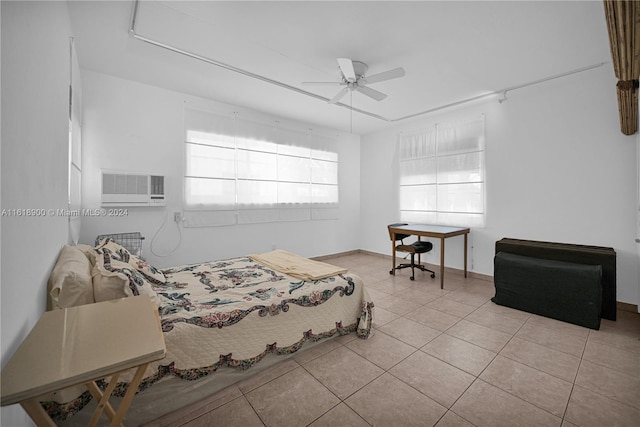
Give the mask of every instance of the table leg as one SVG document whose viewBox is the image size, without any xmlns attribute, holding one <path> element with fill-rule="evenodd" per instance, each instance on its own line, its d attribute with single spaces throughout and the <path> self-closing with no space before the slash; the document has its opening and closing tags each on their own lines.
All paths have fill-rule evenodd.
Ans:
<svg viewBox="0 0 640 427">
<path fill-rule="evenodd" d="M 37 398 L 33 398 L 20 402 L 20 404 L 37 426 L 42 427 L 56 427 L 56 425 L 51 419 L 48 414 L 44 409 Z"/>
<path fill-rule="evenodd" d="M 396 252 L 395 237 L 395 232 L 392 232 L 392 242 L 391 240 L 392 248 L 392 267 L 390 271 L 390 274 L 395 275 Z"/>
<path fill-rule="evenodd" d="M 98 402 L 98 406 L 94 412 L 91 419 L 88 424 L 90 426 L 96 426 L 103 410 L 111 421 L 111 426 L 123 426 L 122 422 L 142 379 L 148 365 L 147 363 L 137 367 L 133 378 L 128 385 L 127 390 L 116 412 L 109 402 L 112 393 L 117 384 L 120 373 L 117 373 L 112 376 L 107 387 L 103 393 L 99 388 L 96 383 L 92 381 L 85 384 L 93 396 Z"/>
<path fill-rule="evenodd" d="M 144 363 L 138 367 L 134 376 L 130 383 L 117 411 L 116 415 L 112 421 L 112 426 L 118 426 L 122 425 L 122 421 L 129 407 L 134 396 L 138 389 L 139 385 L 142 380 L 148 365 L 148 363 Z"/>
<path fill-rule="evenodd" d="M 443 289 L 444 281 L 444 270 L 445 244 L 445 238 L 441 237 L 441 246 L 440 267 L 441 288 L 442 289 Z"/>
<path fill-rule="evenodd" d="M 103 412 L 104 411 L 110 420 L 113 420 L 115 416 L 115 411 L 108 401 L 117 384 L 119 373 L 117 373 L 111 376 L 109 384 L 103 393 L 94 381 L 89 382 L 85 384 L 88 389 L 94 398 L 98 403 L 96 408 L 87 426 L 96 426 Z"/>
<path fill-rule="evenodd" d="M 467 257 L 468 233 L 465 233 L 464 236 L 464 277 L 467 278 Z"/>
</svg>

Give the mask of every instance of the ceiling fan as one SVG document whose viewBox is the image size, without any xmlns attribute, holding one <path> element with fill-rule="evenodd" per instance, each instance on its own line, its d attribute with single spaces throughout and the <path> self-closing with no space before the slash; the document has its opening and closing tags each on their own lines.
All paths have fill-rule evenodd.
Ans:
<svg viewBox="0 0 640 427">
<path fill-rule="evenodd" d="M 367 64 L 346 58 L 337 58 L 338 63 L 341 76 L 341 81 L 337 82 L 303 82 L 302 85 L 320 85 L 345 86 L 328 103 L 336 103 L 349 91 L 355 90 L 375 100 L 380 101 L 386 98 L 387 95 L 381 92 L 366 86 L 369 84 L 384 81 L 405 76 L 405 70 L 401 67 L 390 70 L 369 76 L 365 76 L 368 69 Z"/>
</svg>

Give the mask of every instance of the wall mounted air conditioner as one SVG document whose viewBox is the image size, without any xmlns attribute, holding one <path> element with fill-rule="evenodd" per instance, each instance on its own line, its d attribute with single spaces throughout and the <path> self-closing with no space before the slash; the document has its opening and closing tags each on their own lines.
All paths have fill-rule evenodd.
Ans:
<svg viewBox="0 0 640 427">
<path fill-rule="evenodd" d="M 145 207 L 165 206 L 164 181 L 164 176 L 158 175 L 151 175 L 131 173 L 113 172 L 102 171 L 102 188 L 101 203 L 103 207 L 111 206 L 136 207 L 136 206 Z"/>
</svg>

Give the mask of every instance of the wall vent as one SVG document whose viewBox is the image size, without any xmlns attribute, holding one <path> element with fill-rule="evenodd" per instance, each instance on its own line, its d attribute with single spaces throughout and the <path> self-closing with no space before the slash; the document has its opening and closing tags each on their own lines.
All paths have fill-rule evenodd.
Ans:
<svg viewBox="0 0 640 427">
<path fill-rule="evenodd" d="M 102 206 L 165 206 L 164 176 L 129 173 L 120 173 L 108 172 L 102 171 L 102 193 L 101 200 Z"/>
</svg>

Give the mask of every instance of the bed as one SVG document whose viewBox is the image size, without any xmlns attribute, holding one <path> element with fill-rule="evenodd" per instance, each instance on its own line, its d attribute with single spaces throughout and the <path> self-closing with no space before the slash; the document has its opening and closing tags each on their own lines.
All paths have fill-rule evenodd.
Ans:
<svg viewBox="0 0 640 427">
<path fill-rule="evenodd" d="M 147 393 L 153 396 L 153 407 L 173 408 L 162 404 L 162 400 L 173 401 L 179 394 L 182 405 L 190 401 L 184 397 L 194 390 L 193 399 L 201 398 L 207 387 L 193 387 L 200 383 L 215 384 L 208 389 L 217 391 L 216 378 L 219 370 L 243 371 L 253 367 L 266 357 L 291 355 L 304 346 L 328 338 L 353 333 L 365 340 L 371 333 L 373 304 L 360 278 L 345 269 L 280 250 L 264 253 L 162 269 L 156 268 L 108 237 L 94 247 L 83 245 L 63 247 L 49 280 L 49 309 L 58 309 L 136 295 L 147 295 L 157 306 L 167 350 L 166 358 L 149 366 L 138 391 L 139 398 Z M 56 422 L 71 420 L 92 400 L 89 393 L 78 388 L 64 390 L 44 399 L 42 404 Z M 127 386 L 127 377 L 117 385 L 114 395 L 123 395 Z M 140 399 L 136 397 L 130 410 L 135 412 L 136 401 Z M 168 384 L 166 393 L 161 392 L 164 383 Z"/>
</svg>

